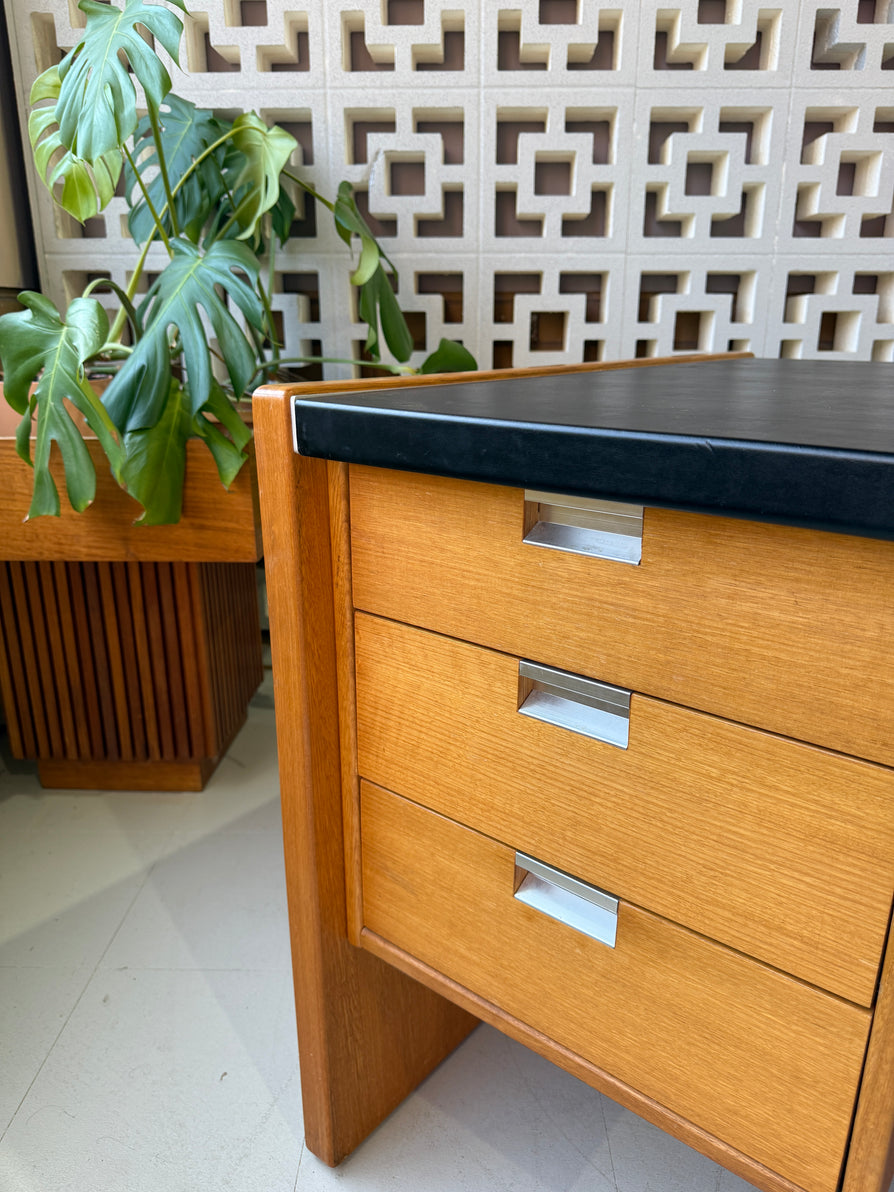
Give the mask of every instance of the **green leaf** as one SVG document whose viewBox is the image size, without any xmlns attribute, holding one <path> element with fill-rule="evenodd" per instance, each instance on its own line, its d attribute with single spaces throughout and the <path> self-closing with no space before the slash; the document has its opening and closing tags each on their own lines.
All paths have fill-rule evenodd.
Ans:
<svg viewBox="0 0 894 1192">
<path fill-rule="evenodd" d="M 52 440 L 57 442 L 62 453 L 69 501 L 80 512 L 92 502 L 95 492 L 95 472 L 81 433 L 64 403 L 69 402 L 81 413 L 101 443 L 117 476 L 123 458 L 115 429 L 103 405 L 84 376 L 83 364 L 101 349 L 109 332 L 108 318 L 102 305 L 93 298 L 77 298 L 69 305 L 64 322 L 51 302 L 37 293 L 25 292 L 18 299 L 27 310 L 0 317 L 0 357 L 4 370 L 4 392 L 11 406 L 25 416 L 16 438 L 18 453 L 31 463 L 30 423 L 36 412 L 37 433 L 34 445 L 34 488 L 28 517 L 60 513 L 59 495 L 49 469 Z M 28 392 L 36 380 L 34 393 Z"/>
<path fill-rule="evenodd" d="M 120 150 L 114 149 L 96 158 L 92 164 L 78 157 L 64 146 L 60 133 L 56 105 L 61 85 L 58 67 L 52 67 L 36 79 L 31 92 L 31 105 L 44 101 L 50 101 L 46 106 L 35 108 L 29 116 L 29 136 L 38 173 L 56 200 L 68 213 L 81 222 L 94 216 L 104 209 L 114 194 L 121 171 L 123 158 Z"/>
<path fill-rule="evenodd" d="M 292 136 L 277 126 L 269 127 L 255 113 L 242 113 L 233 123 L 235 147 L 243 158 L 241 169 L 232 187 L 233 193 L 239 195 L 234 216 L 241 229 L 238 239 L 246 239 L 255 234 L 261 216 L 276 205 L 280 193 L 279 176 L 298 144 Z"/>
<path fill-rule="evenodd" d="M 396 274 L 394 267 L 383 252 L 356 205 L 352 185 L 344 180 L 339 186 L 334 212 L 336 230 L 344 242 L 350 245 L 353 234 L 361 239 L 361 253 L 357 268 L 350 278 L 351 283 L 362 286 L 372 278 L 380 263 L 380 258 L 385 260 Z"/>
<path fill-rule="evenodd" d="M 251 432 L 232 405 L 220 385 L 213 384 L 210 399 L 205 408 L 195 418 L 193 424 L 194 433 L 205 441 L 215 460 L 220 478 L 226 488 L 230 486 L 247 459 L 244 448 L 251 439 Z M 231 432 L 232 439 L 223 433 L 221 425 Z M 214 422 L 206 416 L 206 412 L 212 416 Z"/>
<path fill-rule="evenodd" d="M 478 366 L 474 357 L 463 345 L 456 341 L 449 341 L 442 337 L 437 349 L 428 356 L 418 370 L 420 374 L 447 373 L 469 371 L 476 371 Z"/>
<path fill-rule="evenodd" d="M 78 157 L 92 163 L 113 149 L 121 147 L 137 126 L 135 79 L 143 86 L 148 104 L 158 107 L 171 87 L 171 81 L 154 48 L 143 39 L 140 29 L 148 31 L 177 62 L 183 24 L 167 7 L 138 0 L 127 0 L 123 9 L 99 0 L 80 0 L 79 7 L 88 17 L 84 38 L 60 64 L 59 73 L 62 82 L 57 108 L 62 144 Z M 179 9 L 186 11 L 181 0 L 171 0 Z"/>
<path fill-rule="evenodd" d="M 170 93 L 158 114 L 161 127 L 161 147 L 172 186 L 185 176 L 197 158 L 223 135 L 228 126 L 209 111 L 198 108 L 192 103 Z M 195 243 L 219 201 L 224 189 L 220 171 L 226 146 L 222 147 L 190 173 L 175 196 L 174 203 L 178 224 L 184 235 Z M 126 192 L 132 205 L 128 220 L 128 231 L 137 243 L 143 244 L 154 228 L 154 221 L 130 165 L 125 165 Z M 149 118 L 145 116 L 138 124 L 134 139 L 133 157 L 142 179 L 158 167 L 158 152 Z M 163 178 L 156 172 L 146 186 L 155 211 L 160 213 L 166 202 Z M 166 231 L 172 232 L 169 213 L 164 220 Z"/>
<path fill-rule="evenodd" d="M 369 328 L 365 348 L 376 362 L 380 356 L 378 329 L 379 322 L 387 347 L 399 362 L 407 361 L 413 349 L 413 340 L 384 269 L 379 265 L 368 282 L 361 289 L 358 307 L 360 316 Z"/>
<path fill-rule="evenodd" d="M 125 433 L 153 427 L 160 419 L 167 402 L 171 370 L 169 329 L 178 330 L 187 377 L 187 389 L 191 414 L 196 414 L 210 400 L 212 373 L 207 333 L 199 312 L 204 311 L 215 334 L 235 392 L 241 396 L 255 373 L 257 361 L 255 350 L 218 291 L 218 287 L 234 302 L 250 325 L 260 332 L 263 326 L 263 306 L 253 287 L 257 283 L 258 263 L 253 253 L 243 244 L 227 240 L 214 243 L 204 255 L 190 241 L 180 238 L 171 241 L 174 256 L 149 292 L 141 310 L 145 333 L 104 394 L 104 403 L 115 424 Z M 251 285 L 236 273 L 246 274 Z"/>
<path fill-rule="evenodd" d="M 291 228 L 296 212 L 295 204 L 285 189 L 281 187 L 277 201 L 271 209 L 272 230 L 283 247 L 290 236 Z"/>
<path fill-rule="evenodd" d="M 144 508 L 144 512 L 135 524 L 148 525 L 172 524 L 180 521 L 186 458 L 186 443 L 192 432 L 192 417 L 187 396 L 178 381 L 168 378 L 167 395 L 158 422 L 152 427 L 131 432 L 124 437 L 126 459 L 121 473 L 126 489 Z"/>
</svg>

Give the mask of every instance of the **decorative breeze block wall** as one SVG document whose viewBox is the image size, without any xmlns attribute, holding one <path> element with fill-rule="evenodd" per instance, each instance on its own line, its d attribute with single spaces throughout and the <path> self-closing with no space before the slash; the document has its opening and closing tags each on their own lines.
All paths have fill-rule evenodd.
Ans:
<svg viewBox="0 0 894 1192">
<path fill-rule="evenodd" d="M 689 0 L 498 0 L 464 5 L 451 0 L 197 0 L 182 56 L 188 74 L 172 71 L 176 92 L 221 112 L 248 107 L 285 126 L 300 143 L 297 165 L 310 183 L 329 194 L 347 177 L 400 274 L 399 295 L 416 340 L 415 364 L 445 336 L 462 340 L 487 368 L 746 348 L 769 357 L 894 360 L 894 4 L 887 0 Z M 348 277 L 351 265 L 326 213 L 309 200 L 299 209 L 291 242 L 277 257 L 275 306 L 288 355 L 358 356 L 364 336 Z M 124 284 L 135 255 L 126 234 L 123 198 L 83 229 L 58 211 L 31 178 L 45 288 L 59 303 L 100 271 Z M 24 124 L 29 85 L 78 38 L 81 15 L 70 0 L 6 0 Z M 351 366 L 328 364 L 324 376 L 351 376 Z"/>
</svg>

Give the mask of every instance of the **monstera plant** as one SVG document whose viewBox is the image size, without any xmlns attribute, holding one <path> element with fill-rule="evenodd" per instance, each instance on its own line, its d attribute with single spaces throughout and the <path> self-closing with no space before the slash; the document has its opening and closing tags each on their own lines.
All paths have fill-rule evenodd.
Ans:
<svg viewBox="0 0 894 1192">
<path fill-rule="evenodd" d="M 95 472 L 75 414 L 79 414 L 103 447 L 116 480 L 142 505 L 144 524 L 176 523 L 180 516 L 187 439 L 199 436 L 212 452 L 223 485 L 229 485 L 244 463 L 251 433 L 234 404 L 265 378 L 298 361 L 283 359 L 271 310 L 275 247 L 286 242 L 296 209 L 293 196 L 300 189 L 331 210 L 341 240 L 360 248 L 350 282 L 357 288 L 359 317 L 367 324 L 366 361 L 402 372 L 414 345 L 395 295 L 396 273 L 359 212 L 350 184 L 342 183 L 333 201 L 320 195 L 289 167 L 297 143 L 283 128 L 270 127 L 253 112 L 226 119 L 173 95 L 171 78 L 154 46 L 159 45 L 177 62 L 186 9 L 182 1 L 125 0 L 123 8 L 100 0 L 79 0 L 87 21 L 83 38 L 60 63 L 38 77 L 31 91 L 30 138 L 38 173 L 63 209 L 82 222 L 100 213 L 122 186 L 129 206 L 128 230 L 141 250 L 126 290 L 106 278 L 93 281 L 61 313 L 47 297 L 28 291 L 18 296 L 23 310 L 0 317 L 0 355 L 6 400 L 22 417 L 17 434 L 17 451 L 35 470 L 29 517 L 60 513 L 60 498 L 49 467 L 53 441 L 62 455 L 68 500 L 80 512 L 95 498 Z M 442 341 L 420 371 L 459 371 L 476 365 L 460 344 Z M 146 288 L 144 280 L 149 250 L 160 241 L 169 260 Z M 103 287 L 113 294 L 114 317 L 95 295 Z M 382 362 L 383 342 L 398 365 Z M 104 376 L 105 388 L 90 382 Z"/>
</svg>

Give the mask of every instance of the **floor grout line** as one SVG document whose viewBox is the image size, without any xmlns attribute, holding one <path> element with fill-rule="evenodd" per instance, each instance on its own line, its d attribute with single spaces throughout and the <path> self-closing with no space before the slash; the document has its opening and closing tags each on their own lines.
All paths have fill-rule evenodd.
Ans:
<svg viewBox="0 0 894 1192">
<path fill-rule="evenodd" d="M 306 1141 L 302 1138 L 301 1148 L 298 1161 L 298 1166 L 296 1172 L 295 1180 L 292 1192 L 298 1192 L 298 1186 L 301 1168 L 306 1151 Z"/>
<path fill-rule="evenodd" d="M 82 1001 L 87 989 L 98 972 L 100 964 L 111 946 L 155 866 L 154 861 L 145 872 L 143 879 L 123 913 L 108 942 L 92 969 L 88 969 L 86 980 L 64 1021 L 35 1072 L 7 1125 L 0 1133 L 0 1144 L 9 1130 L 15 1122 L 22 1107 L 76 1011 Z M 12 968 L 26 966 L 7 966 Z"/>
<path fill-rule="evenodd" d="M 599 1102 L 601 1115 L 602 1117 L 611 1169 L 611 1179 L 614 1186 L 615 1192 L 620 1192 L 617 1177 L 611 1146 L 611 1141 L 607 1121 L 605 1114 L 605 1100 L 604 1095 L 599 1094 Z"/>
</svg>

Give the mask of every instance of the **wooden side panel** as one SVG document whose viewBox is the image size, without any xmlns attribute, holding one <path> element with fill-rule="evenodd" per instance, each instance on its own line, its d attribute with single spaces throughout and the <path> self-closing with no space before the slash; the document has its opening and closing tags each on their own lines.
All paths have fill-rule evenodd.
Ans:
<svg viewBox="0 0 894 1192">
<path fill-rule="evenodd" d="M 356 607 L 785 735 L 894 765 L 894 602 L 894 544 L 878 540 L 650 508 L 645 511 L 642 564 L 636 566 L 523 544 L 523 494 L 520 490 L 383 470 L 351 467 L 352 555 Z M 873 692 L 873 712 L 867 715 L 866 690 Z"/>
<path fill-rule="evenodd" d="M 870 1039 L 842 1192 L 888 1192 L 894 1181 L 894 944 L 889 943 L 878 994 Z"/>
<path fill-rule="evenodd" d="M 229 491 L 222 489 L 211 454 L 197 439 L 187 443 L 187 466 L 182 520 L 175 526 L 135 526 L 141 508 L 116 483 L 96 440 L 86 440 L 97 474 L 97 493 L 93 505 L 82 514 L 73 513 L 63 497 L 61 516 L 25 520 L 31 499 L 33 470 L 17 456 L 13 439 L 0 437 L 0 473 L 3 477 L 4 491 L 0 514 L 0 558 L 22 560 L 144 561 L 159 560 L 255 562 L 261 556 L 256 482 L 253 457 L 249 459 Z M 55 456 L 52 465 L 57 485 L 65 486 L 60 460 Z"/>
<path fill-rule="evenodd" d="M 610 948 L 516 900 L 515 851 L 377 787 L 362 783 L 364 921 L 367 928 L 663 1105 L 810 1192 L 835 1192 L 847 1141 L 872 1014 L 816 990 L 641 909 L 620 903 L 616 947 Z"/>
<path fill-rule="evenodd" d="M 270 388 L 255 394 L 254 405 L 273 655 L 286 862 L 306 1136 L 309 1149 L 331 1165 L 341 1160 L 470 1032 L 477 1020 L 369 954 L 351 946 L 347 939 L 338 713 L 327 471 L 324 462 L 296 459 L 292 452 L 289 406 L 283 392 Z"/>
<path fill-rule="evenodd" d="M 329 483 L 333 592 L 335 615 L 335 645 L 339 706 L 339 725 L 342 785 L 348 939 L 359 946 L 362 925 L 359 782 L 358 771 L 356 689 L 355 680 L 355 627 L 352 597 L 350 554 L 350 510 L 348 472 L 346 464 L 329 462 L 327 466 Z"/>
<path fill-rule="evenodd" d="M 0 683 L 15 756 L 38 758 L 44 785 L 121 789 L 199 789 L 245 719 L 247 704 L 263 675 L 254 563 L 229 564 L 88 562 L 76 563 L 12 562 L 0 564 Z"/>
</svg>

